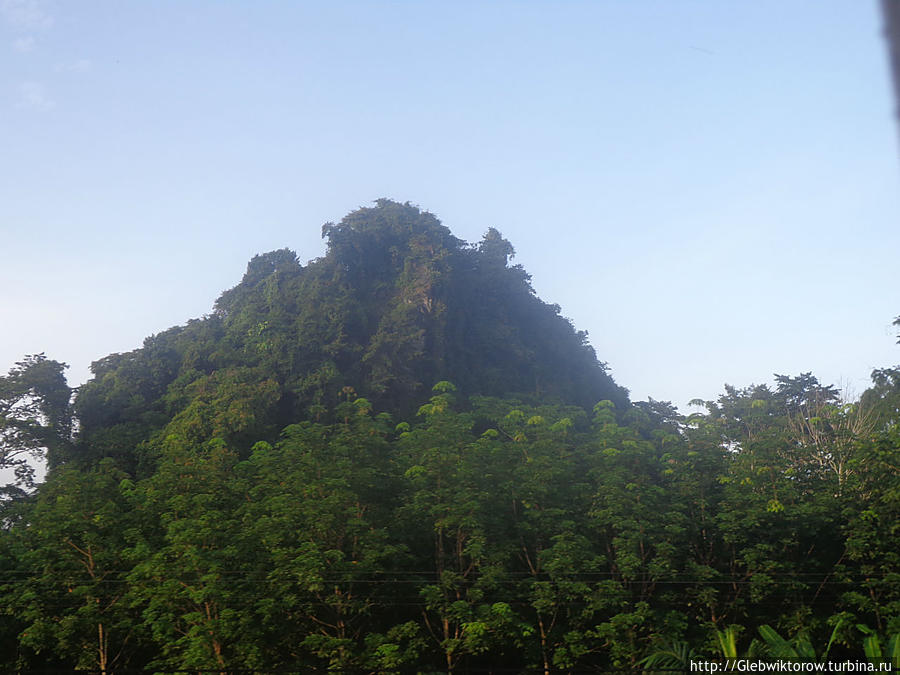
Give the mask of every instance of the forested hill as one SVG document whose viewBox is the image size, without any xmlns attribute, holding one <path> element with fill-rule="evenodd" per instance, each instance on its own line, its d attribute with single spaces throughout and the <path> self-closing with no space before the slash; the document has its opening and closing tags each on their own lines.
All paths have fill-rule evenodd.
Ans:
<svg viewBox="0 0 900 675">
<path fill-rule="evenodd" d="M 810 373 L 776 376 L 776 386 L 732 387 L 687 418 L 665 402 L 629 402 L 579 333 L 552 307 L 535 298 L 525 271 L 508 263 L 513 248 L 493 229 L 474 247 L 456 238 L 432 216 L 406 205 L 383 201 L 324 228 L 328 253 L 303 267 L 287 249 L 253 258 L 241 283 L 221 296 L 212 314 L 148 339 L 142 348 L 94 363 L 94 378 L 72 396 L 59 362 L 33 354 L 0 379 L 0 469 L 15 473 L 16 483 L 0 489 L 0 672 L 498 673 L 689 672 L 699 660 L 724 657 L 850 661 L 887 657 L 900 669 L 900 367 L 878 370 L 858 402 L 849 402 Z M 35 486 L 29 456 L 48 458 L 47 480 Z"/>
<path fill-rule="evenodd" d="M 463 395 L 520 396 L 590 407 L 600 400 L 610 400 L 621 410 L 628 405 L 627 392 L 613 381 L 582 333 L 558 313 L 560 308 L 537 299 L 524 268 L 510 264 L 514 247 L 491 227 L 476 246 L 456 238 L 436 217 L 411 205 L 380 199 L 373 208 L 362 208 L 321 229 L 327 241 L 327 254 L 303 266 L 294 252 L 284 249 L 253 257 L 241 282 L 220 296 L 211 315 L 148 338 L 141 350 L 111 355 L 92 364 L 94 378 L 81 388 L 76 402 L 83 449 L 92 459 L 133 449 L 165 427 L 185 422 L 180 431 L 199 442 L 211 437 L 250 441 L 275 437 L 284 426 L 305 419 L 328 419 L 330 409 L 349 396 L 364 396 L 378 409 L 406 418 L 427 400 L 434 383 L 451 380 Z"/>
</svg>

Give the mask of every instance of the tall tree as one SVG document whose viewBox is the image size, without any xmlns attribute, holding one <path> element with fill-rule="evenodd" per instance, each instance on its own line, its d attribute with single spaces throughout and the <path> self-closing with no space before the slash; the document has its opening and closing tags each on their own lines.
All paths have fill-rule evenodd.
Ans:
<svg viewBox="0 0 900 675">
<path fill-rule="evenodd" d="M 71 391 L 63 374 L 68 365 L 45 358 L 45 354 L 29 355 L 14 366 L 7 376 L 0 377 L 0 470 L 11 471 L 15 474 L 14 483 L 3 488 L 8 497 L 34 487 L 36 464 L 45 461 L 51 470 L 67 458 L 72 439 Z"/>
<path fill-rule="evenodd" d="M 51 654 L 68 661 L 73 667 L 110 672 L 117 668 L 126 667 L 134 654 L 141 651 L 142 629 L 140 618 L 129 606 L 127 581 L 129 536 L 138 518 L 126 496 L 128 477 L 107 460 L 88 471 L 66 466 L 54 471 L 42 486 L 36 503 L 27 515 L 28 527 L 15 529 L 12 534 L 20 549 L 17 565 L 11 571 L 13 582 L 6 590 L 5 600 L 25 623 L 18 640 L 27 651 L 36 654 Z"/>
</svg>

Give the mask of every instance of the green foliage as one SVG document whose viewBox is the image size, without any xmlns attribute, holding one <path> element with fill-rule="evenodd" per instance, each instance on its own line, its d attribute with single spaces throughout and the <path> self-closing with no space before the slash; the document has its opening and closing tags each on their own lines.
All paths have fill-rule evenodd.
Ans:
<svg viewBox="0 0 900 675">
<path fill-rule="evenodd" d="M 890 664 L 895 671 L 900 668 L 900 632 L 896 632 L 884 641 L 876 632 L 864 625 L 858 625 L 857 628 L 864 636 L 863 641 L 863 650 L 867 659 L 874 664 L 882 664 L 886 662 Z"/>
<path fill-rule="evenodd" d="M 274 440 L 280 428 L 303 419 L 328 421 L 348 386 L 379 409 L 406 418 L 417 409 L 432 383 L 452 379 L 462 397 L 480 394 L 504 396 L 514 392 L 588 406 L 600 399 L 611 399 L 621 408 L 628 405 L 626 392 L 616 385 L 585 340 L 559 313 L 559 308 L 537 300 L 523 269 L 507 264 L 513 248 L 494 228 L 474 247 L 456 238 L 433 215 L 409 205 L 380 199 L 374 207 L 355 211 L 338 223 L 322 227 L 329 246 L 325 256 L 302 266 L 294 252 L 284 249 L 253 257 L 240 284 L 220 295 L 212 315 L 148 338 L 141 349 L 104 358 L 93 364 L 94 378 L 80 389 L 74 409 L 81 424 L 77 455 L 89 464 L 109 455 L 125 470 L 150 475 L 161 451 L 157 439 L 177 432 L 195 442 L 217 436 L 245 447 L 259 437 Z"/>
<path fill-rule="evenodd" d="M 72 426 L 70 403 L 72 391 L 68 386 L 63 372 L 67 365 L 47 359 L 43 354 L 26 356 L 24 361 L 17 363 L 7 376 L 0 378 L 0 470 L 14 473 L 15 483 L 0 487 L 0 499 L 18 496 L 34 486 L 34 462 L 44 458 L 52 468 L 67 460 L 71 444 Z"/>
<path fill-rule="evenodd" d="M 267 392 L 251 369 L 232 368 L 196 377 L 182 386 L 191 398 L 149 442 L 155 446 L 154 472 L 145 476 L 124 473 L 113 456 L 88 469 L 77 463 L 55 469 L 34 502 L 10 512 L 11 529 L 0 534 L 0 562 L 22 574 L 3 586 L 6 628 L 15 635 L 17 667 L 67 664 L 98 669 L 102 660 L 159 669 L 318 669 L 400 672 L 413 668 L 460 670 L 505 666 L 549 672 L 591 668 L 664 669 L 698 657 L 831 658 L 885 652 L 898 620 L 895 574 L 896 480 L 890 477 L 898 445 L 895 427 L 856 440 L 849 476 L 840 489 L 831 472 L 804 469 L 799 436 L 788 406 L 759 388 L 726 391 L 707 416 L 684 419 L 657 401 L 635 406 L 619 419 L 608 400 L 587 409 L 484 397 L 461 397 L 454 383 L 440 381 L 416 417 L 398 423 L 348 386 L 326 422 L 309 420 L 286 426 L 277 441 L 242 441 L 247 428 L 260 428 Z M 876 624 L 878 636 L 853 637 L 846 618 Z M 742 640 L 738 625 L 759 626 L 759 638 Z M 98 625 L 107 640 L 98 650 Z"/>
<path fill-rule="evenodd" d="M 129 607 L 127 582 L 122 570 L 127 566 L 127 538 L 139 519 L 120 488 L 124 476 L 109 460 L 88 471 L 60 468 L 42 485 L 39 497 L 27 515 L 28 528 L 15 528 L 10 534 L 12 542 L 20 551 L 16 565 L 10 572 L 12 583 L 4 588 L 4 600 L 23 624 L 19 637 L 23 655 L 53 655 L 66 659 L 73 667 L 102 670 L 127 664 L 134 655 L 136 645 L 146 634 L 138 616 Z"/>
<path fill-rule="evenodd" d="M 652 400 L 632 404 L 558 308 L 535 298 L 526 271 L 510 264 L 514 249 L 494 228 L 474 247 L 455 238 L 432 214 L 383 199 L 323 228 L 329 252 L 304 266 L 286 249 L 253 257 L 240 284 L 220 296 L 212 315 L 150 337 L 141 349 L 100 359 L 72 405 L 60 363 L 30 356 L 0 380 L 0 457 L 23 481 L 0 505 L 0 666 L 11 671 L 35 669 L 347 672 L 565 672 L 681 668 L 696 658 L 897 659 L 900 627 L 900 481 L 898 477 L 900 379 L 895 369 L 878 370 L 860 402 L 846 403 L 809 373 L 776 377 L 776 386 L 729 387 L 701 413 L 683 417 L 671 404 Z M 47 456 L 49 479 L 29 495 L 26 456 Z"/>
</svg>

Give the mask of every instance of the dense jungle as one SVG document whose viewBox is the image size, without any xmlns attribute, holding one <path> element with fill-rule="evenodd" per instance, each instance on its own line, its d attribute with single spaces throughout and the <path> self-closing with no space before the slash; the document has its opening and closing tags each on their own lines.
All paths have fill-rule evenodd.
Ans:
<svg viewBox="0 0 900 675">
<path fill-rule="evenodd" d="M 328 252 L 304 265 L 286 248 L 251 258 L 241 283 L 221 295 L 208 315 L 148 337 L 140 349 L 97 359 L 88 383 L 71 389 L 62 364 L 43 354 L 29 355 L 0 380 L 0 465 L 14 478 L 0 500 L 0 671 L 117 672 L 580 673 L 687 667 L 691 659 L 709 658 L 900 659 L 900 367 L 875 370 L 870 388 L 854 401 L 810 373 L 777 374 L 773 385 L 727 386 L 717 400 L 698 401 L 689 415 L 660 400 L 634 401 L 559 308 L 538 299 L 509 242 L 493 228 L 475 245 L 456 238 L 435 216 L 408 204 L 382 200 L 323 227 Z"/>
</svg>

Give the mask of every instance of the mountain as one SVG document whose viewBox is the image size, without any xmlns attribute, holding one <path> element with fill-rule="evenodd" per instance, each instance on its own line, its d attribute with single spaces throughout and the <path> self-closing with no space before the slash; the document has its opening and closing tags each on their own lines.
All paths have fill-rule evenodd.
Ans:
<svg viewBox="0 0 900 675">
<path fill-rule="evenodd" d="M 340 401 L 357 396 L 368 398 L 377 409 L 408 418 L 427 399 L 433 384 L 450 380 L 463 395 L 516 396 L 590 407 L 599 400 L 611 400 L 620 410 L 628 406 L 627 391 L 616 384 L 582 333 L 560 314 L 560 308 L 536 298 L 528 273 L 519 265 L 510 265 L 514 247 L 492 227 L 475 246 L 458 239 L 435 216 L 410 205 L 384 199 L 321 228 L 327 243 L 326 255 L 302 265 L 293 251 L 282 249 L 253 257 L 240 284 L 222 294 L 210 315 L 148 338 L 139 350 L 105 357 L 91 365 L 94 376 L 78 393 L 75 410 L 80 423 L 81 455 L 89 459 L 132 452 L 152 439 L 177 433 L 196 443 L 215 437 L 246 443 L 277 435 L 285 425 L 302 420 L 326 418 Z"/>
<path fill-rule="evenodd" d="M 239 285 L 221 295 L 211 315 L 149 338 L 141 349 L 102 358 L 72 403 L 62 364 L 40 354 L 28 356 L 0 380 L 0 468 L 14 471 L 17 483 L 0 491 L 0 672 L 311 672 L 376 673 L 598 672 L 688 669 L 688 661 L 744 654 L 780 658 L 787 652 L 856 663 L 900 645 L 898 418 L 900 368 L 879 369 L 858 403 L 848 403 L 811 373 L 776 375 L 777 386 L 732 387 L 687 418 L 659 400 L 631 403 L 556 306 L 538 300 L 522 267 L 511 266 L 512 246 L 493 229 L 475 246 L 457 239 L 431 215 L 406 204 L 382 201 L 323 228 L 328 252 L 305 266 L 287 249 L 256 256 Z M 47 477 L 36 485 L 29 457 L 47 457 Z"/>
</svg>

